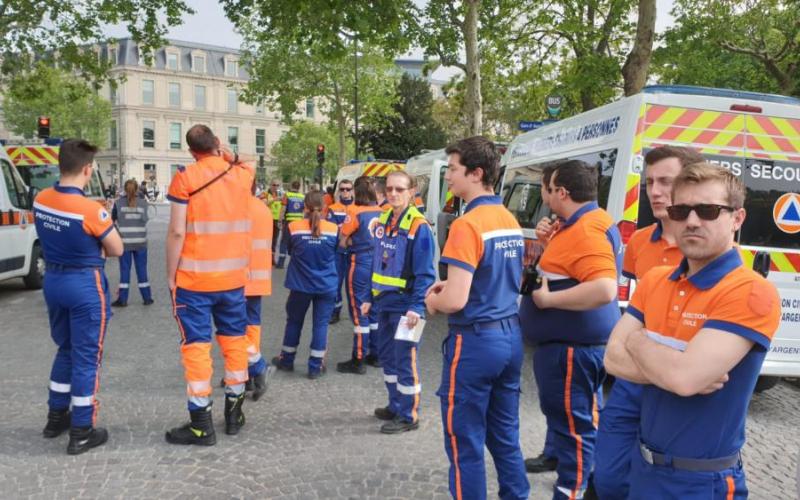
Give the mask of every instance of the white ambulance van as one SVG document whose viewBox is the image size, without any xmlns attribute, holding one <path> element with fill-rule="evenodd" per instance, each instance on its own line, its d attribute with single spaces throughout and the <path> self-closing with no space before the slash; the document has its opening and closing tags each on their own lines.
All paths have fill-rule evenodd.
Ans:
<svg viewBox="0 0 800 500">
<path fill-rule="evenodd" d="M 44 272 L 44 262 L 35 228 L 32 210 L 32 195 L 24 181 L 4 149 L 0 146 L 0 169 L 3 173 L 0 177 L 0 281 L 16 278 L 22 278 L 27 288 L 38 289 L 42 287 Z"/>
<path fill-rule="evenodd" d="M 403 162 L 387 161 L 353 161 L 349 164 L 340 168 L 337 174 L 335 185 L 342 180 L 354 181 L 358 177 L 363 176 L 383 178 L 389 173 L 396 170 L 402 170 L 405 166 Z"/>
<path fill-rule="evenodd" d="M 504 174 L 500 192 L 508 209 L 516 215 L 526 235 L 526 260 L 531 263 L 542 249 L 535 241 L 534 224 L 551 211 L 541 200 L 541 171 L 546 165 L 577 158 L 599 168 L 599 204 L 617 220 L 624 244 L 636 229 L 654 223 L 644 188 L 644 156 L 650 149 L 663 145 L 691 147 L 699 151 L 710 161 L 722 165 L 741 177 L 746 187 L 746 220 L 737 237 L 746 266 L 756 266 L 770 258 L 768 279 L 778 287 L 782 302 L 782 320 L 764 364 L 757 390 L 768 388 L 781 376 L 800 377 L 800 100 L 782 96 L 728 90 L 681 86 L 650 86 L 640 93 L 518 136 L 509 146 L 502 160 Z M 629 280 L 622 278 L 619 290 L 620 301 L 625 304 L 631 291 Z"/>
</svg>

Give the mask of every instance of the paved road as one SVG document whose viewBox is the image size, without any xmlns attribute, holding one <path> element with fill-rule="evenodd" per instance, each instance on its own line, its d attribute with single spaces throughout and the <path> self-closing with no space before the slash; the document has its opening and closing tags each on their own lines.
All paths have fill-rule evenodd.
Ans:
<svg viewBox="0 0 800 500">
<path fill-rule="evenodd" d="M 111 435 L 108 445 L 76 458 L 65 455 L 66 437 L 46 441 L 40 434 L 46 415 L 47 381 L 54 348 L 49 335 L 42 293 L 27 291 L 17 282 L 0 283 L 0 402 L 0 498 L 265 498 L 292 499 L 369 498 L 447 498 L 447 469 L 436 390 L 441 372 L 440 346 L 445 334 L 445 322 L 440 318 L 429 322 L 419 361 L 423 388 L 420 430 L 402 435 L 385 437 L 378 432 L 379 424 L 371 415 L 373 408 L 384 404 L 384 388 L 379 370 L 370 367 L 367 376 L 341 375 L 334 371 L 318 381 L 308 381 L 300 361 L 294 374 L 278 373 L 262 401 L 246 403 L 247 426 L 239 436 L 226 436 L 222 430 L 222 393 L 216 390 L 214 411 L 218 432 L 218 446 L 207 448 L 178 447 L 164 443 L 164 430 L 186 420 L 184 385 L 179 360 L 178 333 L 171 315 L 165 281 L 162 276 L 167 207 L 160 205 L 158 218 L 151 223 L 150 267 L 156 305 L 145 308 L 134 290 L 128 308 L 115 311 L 106 343 L 101 385 L 101 424 L 107 426 Z M 795 498 L 795 462 L 800 444 L 800 389 L 784 382 L 768 392 L 754 397 L 749 415 L 748 444 L 744 453 L 752 498 Z M 544 420 L 537 407 L 529 352 L 526 354 L 521 411 L 523 452 L 528 456 L 540 453 L 544 434 Z M 281 271 L 275 273 L 275 295 L 265 300 L 263 351 L 266 358 L 277 354 L 281 345 L 286 295 Z M 351 340 L 349 324 L 344 321 L 330 330 L 328 364 L 348 358 Z M 550 499 L 554 473 L 531 476 L 532 499 Z M 497 495 L 493 466 L 487 452 L 490 498 Z M 306 359 L 310 329 L 306 324 L 298 360 Z M 107 269 L 113 287 L 117 281 L 117 265 L 113 258 Z M 215 356 L 215 380 L 223 367 L 219 357 Z"/>
</svg>

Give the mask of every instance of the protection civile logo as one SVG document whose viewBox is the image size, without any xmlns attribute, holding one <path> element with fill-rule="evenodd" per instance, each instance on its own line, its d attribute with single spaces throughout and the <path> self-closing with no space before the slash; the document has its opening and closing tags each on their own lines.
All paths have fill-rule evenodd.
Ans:
<svg viewBox="0 0 800 500">
<path fill-rule="evenodd" d="M 790 234 L 794 234 L 800 232 L 800 195 L 793 193 L 786 193 L 779 197 L 775 203 L 773 209 L 773 218 L 776 225 L 781 231 Z"/>
</svg>

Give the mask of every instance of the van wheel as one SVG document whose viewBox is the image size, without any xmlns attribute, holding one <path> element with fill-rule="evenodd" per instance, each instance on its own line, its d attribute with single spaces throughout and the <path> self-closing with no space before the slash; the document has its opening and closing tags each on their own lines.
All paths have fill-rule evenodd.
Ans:
<svg viewBox="0 0 800 500">
<path fill-rule="evenodd" d="M 779 381 L 781 377 L 765 376 L 760 376 L 758 379 L 754 389 L 754 393 L 760 393 L 764 391 L 768 390 L 775 386 Z"/>
<path fill-rule="evenodd" d="M 25 286 L 29 289 L 41 289 L 43 285 L 43 281 L 45 269 L 45 263 L 41 253 L 41 249 L 38 243 L 33 246 L 31 257 L 31 263 L 29 272 L 23 279 Z"/>
</svg>

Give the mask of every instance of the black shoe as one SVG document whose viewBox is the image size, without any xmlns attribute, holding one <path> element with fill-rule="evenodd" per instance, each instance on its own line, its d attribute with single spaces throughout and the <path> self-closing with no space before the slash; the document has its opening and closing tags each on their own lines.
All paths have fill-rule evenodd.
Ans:
<svg viewBox="0 0 800 500">
<path fill-rule="evenodd" d="M 154 304 L 154 300 L 152 299 L 146 299 L 148 300 L 144 300 L 143 304 L 146 306 L 148 306 Z"/>
<path fill-rule="evenodd" d="M 334 312 L 329 321 L 329 323 L 330 325 L 338 323 L 340 320 L 340 313 L 338 312 Z"/>
<path fill-rule="evenodd" d="M 54 438 L 60 435 L 64 432 L 70 429 L 70 414 L 69 410 L 49 410 L 47 416 L 47 423 L 43 430 L 43 436 L 46 438 Z"/>
<path fill-rule="evenodd" d="M 337 371 L 342 373 L 365 374 L 366 372 L 366 367 L 363 360 L 353 358 L 347 361 L 343 362 L 337 363 Z"/>
<path fill-rule="evenodd" d="M 538 456 L 524 461 L 527 473 L 540 473 L 554 471 L 556 470 L 558 463 L 558 459 L 554 457 L 547 457 L 543 453 Z"/>
<path fill-rule="evenodd" d="M 282 362 L 280 356 L 275 356 L 277 357 L 272 358 L 271 363 L 274 366 L 279 370 L 291 372 L 295 370 L 293 365 L 287 365 Z"/>
<path fill-rule="evenodd" d="M 396 414 L 390 410 L 388 406 L 386 407 L 382 407 L 374 409 L 374 416 L 380 420 L 389 421 L 393 420 L 395 418 Z"/>
<path fill-rule="evenodd" d="M 373 354 L 368 354 L 365 358 L 365 362 L 369 365 L 377 368 L 381 368 L 383 366 L 382 365 L 377 355 Z"/>
<path fill-rule="evenodd" d="M 245 392 L 249 392 L 253 391 L 253 384 L 252 379 L 248 379 L 245 383 Z M 223 388 L 226 386 L 224 376 L 220 381 L 220 387 Z"/>
<path fill-rule="evenodd" d="M 118 299 L 111 303 L 112 308 L 113 307 L 125 307 L 127 306 L 127 302 L 123 302 L 119 299 Z"/>
<path fill-rule="evenodd" d="M 319 370 L 311 371 L 308 372 L 308 378 L 312 380 L 314 380 L 318 379 L 322 377 L 326 374 L 327 370 L 327 368 L 324 364 Z"/>
<path fill-rule="evenodd" d="M 210 446 L 215 444 L 216 440 L 212 417 L 211 403 L 207 407 L 199 410 L 190 411 L 190 417 L 191 421 L 180 427 L 173 428 L 165 434 L 166 441 L 172 444 L 193 445 L 199 445 Z"/>
<path fill-rule="evenodd" d="M 90 427 L 81 428 L 73 426 L 70 430 L 70 438 L 67 449 L 68 455 L 78 455 L 107 442 L 108 438 L 108 433 L 106 429 L 99 427 L 96 428 Z"/>
<path fill-rule="evenodd" d="M 419 425 L 419 421 L 413 422 L 407 422 L 399 417 L 396 416 L 393 420 L 382 425 L 379 432 L 386 434 L 396 434 L 418 429 Z"/>
<path fill-rule="evenodd" d="M 261 398 L 266 391 L 268 386 L 269 379 L 272 374 L 277 369 L 271 365 L 267 365 L 264 372 L 252 378 L 252 383 L 253 387 L 252 396 L 253 401 L 256 401 Z"/>
<path fill-rule="evenodd" d="M 237 396 L 230 395 L 226 395 L 225 402 L 225 410 L 226 434 L 231 435 L 236 435 L 245 423 L 245 417 L 242 408 L 245 397 L 246 395 L 242 394 Z"/>
</svg>

